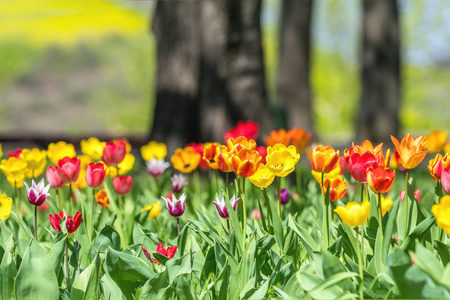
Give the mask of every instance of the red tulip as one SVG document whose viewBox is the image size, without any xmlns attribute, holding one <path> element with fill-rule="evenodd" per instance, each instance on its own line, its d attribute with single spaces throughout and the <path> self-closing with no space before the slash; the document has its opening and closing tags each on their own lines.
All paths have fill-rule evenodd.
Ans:
<svg viewBox="0 0 450 300">
<path fill-rule="evenodd" d="M 388 193 L 391 188 L 395 179 L 396 175 L 395 171 L 378 166 L 374 168 L 371 167 L 367 172 L 367 178 L 368 184 L 371 190 L 376 193 Z"/>
<path fill-rule="evenodd" d="M 102 160 L 104 161 L 106 165 L 111 166 L 115 166 L 121 162 L 124 158 L 126 154 L 126 144 L 123 140 L 118 140 L 114 141 L 110 141 L 105 145 L 102 156 Z"/>
<path fill-rule="evenodd" d="M 14 149 L 14 152 L 8 151 L 7 156 L 9 158 L 11 157 L 20 158 L 20 156 L 22 152 L 23 149 L 19 148 L 18 147 L 15 151 Z"/>
<path fill-rule="evenodd" d="M 169 259 L 173 257 L 175 255 L 177 248 L 177 246 L 171 247 L 167 247 L 167 249 L 164 248 L 162 243 L 160 242 L 157 247 L 157 248 L 156 252 L 169 258 Z M 151 259 L 151 261 L 159 265 L 161 263 L 156 260 L 157 259 L 150 258 L 149 252 L 143 247 L 142 248 L 142 249 L 145 255 L 148 259 Z"/>
<path fill-rule="evenodd" d="M 121 195 L 125 195 L 129 193 L 131 191 L 132 183 L 132 177 L 130 176 L 127 177 L 123 175 L 119 177 L 114 177 L 113 181 L 113 185 L 115 190 L 117 194 Z"/>
<path fill-rule="evenodd" d="M 443 168 L 441 174 L 441 181 L 442 187 L 447 194 L 450 194 L 450 168 Z"/>
<path fill-rule="evenodd" d="M 99 163 L 95 164 L 96 163 L 91 163 L 87 166 L 86 173 L 86 181 L 88 186 L 95 189 L 96 188 L 100 188 L 103 184 L 105 179 L 106 173 L 104 166 L 100 161 Z"/>
<path fill-rule="evenodd" d="M 55 189 L 60 189 L 64 187 L 65 185 L 65 183 L 59 174 L 56 166 L 49 166 L 46 171 L 46 174 L 47 180 L 50 184 L 51 187 Z"/>
<path fill-rule="evenodd" d="M 367 152 L 362 155 L 355 153 L 348 157 L 348 160 L 347 160 L 350 173 L 355 180 L 361 183 L 367 182 L 367 170 L 371 167 L 378 167 L 378 160 L 371 152 Z"/>
<path fill-rule="evenodd" d="M 61 218 L 62 220 L 64 216 L 64 212 L 62 211 L 59 212 L 61 213 L 55 213 L 53 217 L 50 213 L 49 218 L 49 220 L 51 225 L 56 231 L 60 232 L 61 230 L 60 224 Z"/>
<path fill-rule="evenodd" d="M 257 149 L 256 150 L 262 158 L 261 163 L 262 164 L 266 164 L 267 148 L 264 146 L 259 146 L 255 148 Z"/>
<path fill-rule="evenodd" d="M 236 127 L 231 129 L 227 132 L 225 133 L 224 138 L 226 142 L 230 138 L 236 138 L 240 136 L 243 136 L 250 140 L 251 139 L 256 140 L 257 136 L 258 136 L 259 126 L 258 124 L 252 121 L 241 121 L 237 123 Z"/>
<path fill-rule="evenodd" d="M 72 233 L 76 231 L 81 223 L 81 213 L 79 212 L 77 212 L 72 221 L 72 217 L 68 215 L 67 218 L 66 222 L 66 226 L 68 233 Z"/>
<path fill-rule="evenodd" d="M 58 173 L 63 181 L 66 183 L 71 183 L 76 182 L 79 176 L 80 170 L 80 162 L 79 158 L 75 157 L 70 158 L 68 157 L 64 157 L 64 158 L 58 161 L 57 168 Z"/>
</svg>

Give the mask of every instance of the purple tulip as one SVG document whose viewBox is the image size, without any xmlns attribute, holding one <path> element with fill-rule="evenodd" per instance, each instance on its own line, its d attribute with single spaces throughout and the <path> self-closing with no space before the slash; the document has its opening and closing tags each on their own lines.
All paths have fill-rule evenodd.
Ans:
<svg viewBox="0 0 450 300">
<path fill-rule="evenodd" d="M 229 215 L 225 204 L 225 200 L 224 197 L 220 199 L 216 196 L 216 201 L 212 201 L 215 205 L 219 214 L 222 218 L 227 219 L 229 218 Z M 233 196 L 230 200 L 230 205 L 232 206 L 233 210 L 237 210 L 236 209 L 237 204 L 240 199 L 241 198 L 237 198 L 237 200 L 234 195 Z"/>
<path fill-rule="evenodd" d="M 288 189 L 284 188 L 282 188 L 280 192 L 280 202 L 282 205 L 286 205 L 289 202 L 290 198 L 290 194 Z M 276 191 L 276 196 L 278 199 L 278 191 Z"/>
<path fill-rule="evenodd" d="M 24 183 L 26 187 L 28 200 L 33 205 L 37 206 L 41 206 L 49 195 L 51 194 L 48 192 L 51 184 L 46 185 L 45 187 L 45 183 L 43 178 L 37 185 L 33 179 L 32 180 L 32 184 L 30 188 L 26 182 L 24 182 Z"/>
<path fill-rule="evenodd" d="M 172 178 L 171 176 L 172 185 L 172 189 L 174 193 L 180 193 L 187 184 L 186 178 L 184 175 L 180 174 L 175 174 Z"/>
<path fill-rule="evenodd" d="M 172 197 L 162 197 L 162 198 L 166 203 L 167 208 L 172 216 L 177 218 L 184 214 L 185 208 L 186 195 L 184 194 L 183 194 L 177 199 L 175 195 L 173 194 L 172 193 Z"/>
</svg>

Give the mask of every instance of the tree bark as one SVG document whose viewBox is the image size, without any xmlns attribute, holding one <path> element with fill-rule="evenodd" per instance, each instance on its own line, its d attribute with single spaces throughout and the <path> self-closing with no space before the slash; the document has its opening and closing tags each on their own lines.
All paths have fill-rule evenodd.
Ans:
<svg viewBox="0 0 450 300">
<path fill-rule="evenodd" d="M 312 106 L 310 80 L 310 38 L 311 24 L 312 0 L 283 0 L 281 15 L 281 23 L 279 37 L 279 61 L 277 79 L 277 98 L 283 104 L 286 109 L 286 124 L 288 128 L 296 127 L 303 128 L 309 132 L 313 130 Z"/>
<path fill-rule="evenodd" d="M 390 141 L 389 135 L 397 135 L 399 130 L 400 79 L 400 54 L 399 19 L 397 1 L 393 0 L 363 0 L 363 38 L 362 61 L 362 91 L 357 125 L 357 141 L 368 139 L 376 143 Z"/>
</svg>

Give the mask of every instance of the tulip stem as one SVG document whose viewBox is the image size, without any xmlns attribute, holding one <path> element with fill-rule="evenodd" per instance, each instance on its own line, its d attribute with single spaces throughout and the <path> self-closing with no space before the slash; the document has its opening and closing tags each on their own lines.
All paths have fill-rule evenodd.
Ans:
<svg viewBox="0 0 450 300">
<path fill-rule="evenodd" d="M 218 195 L 219 191 L 219 182 L 218 169 L 215 170 L 216 187 L 216 192 Z"/>
<path fill-rule="evenodd" d="M 383 233 L 382 216 L 382 212 L 381 197 L 381 193 L 378 193 L 378 214 L 380 234 L 381 241 L 381 245 L 383 245 L 383 240 L 384 236 Z"/>
<path fill-rule="evenodd" d="M 231 234 L 230 225 L 230 221 L 228 217 L 227 219 L 227 223 L 228 231 L 229 239 L 231 239 Z"/>
<path fill-rule="evenodd" d="M 67 289 L 70 295 L 70 288 L 69 271 L 69 267 L 68 250 L 68 236 L 66 237 L 65 250 L 65 265 L 66 277 L 66 281 Z"/>
<path fill-rule="evenodd" d="M 404 205 L 405 209 L 404 228 L 404 241 L 405 241 L 408 235 L 408 194 L 408 185 L 409 175 L 409 171 L 410 170 L 406 169 L 405 174 L 405 194 L 404 199 L 403 199 L 405 203 Z"/>
<path fill-rule="evenodd" d="M 302 173 L 301 170 L 301 166 L 300 159 L 297 165 L 296 171 L 296 175 L 297 193 L 301 196 L 303 194 L 301 178 Z"/>
<path fill-rule="evenodd" d="M 226 172 L 226 188 L 227 198 L 229 201 L 229 172 Z"/>
<path fill-rule="evenodd" d="M 364 299 L 363 291 L 364 287 L 364 281 L 362 263 L 361 252 L 359 242 L 359 237 L 358 239 L 359 233 L 359 228 L 357 225 L 356 230 L 356 244 L 358 260 L 359 272 L 361 283 L 360 281 L 359 289 L 360 299 Z"/>
<path fill-rule="evenodd" d="M 179 218 L 175 218 L 177 219 L 177 225 L 178 235 L 180 235 L 180 227 Z"/>
<path fill-rule="evenodd" d="M 64 189 L 60 188 L 58 189 L 57 190 L 57 203 L 56 203 L 59 210 L 63 209 L 62 208 L 61 204 L 64 200 L 63 190 Z"/>
<path fill-rule="evenodd" d="M 261 188 L 262 191 L 266 201 L 267 213 L 267 227 L 268 229 L 270 234 L 271 234 L 271 230 L 270 223 L 271 219 L 270 206 L 269 199 L 268 197 L 266 188 Z"/>
<path fill-rule="evenodd" d="M 245 186 L 245 177 L 242 177 L 242 193 L 243 211 L 243 245 L 245 248 L 246 232 L 246 211 Z"/>
<path fill-rule="evenodd" d="M 278 213 L 281 219 L 281 181 L 280 177 L 277 176 L 277 203 Z"/>
<path fill-rule="evenodd" d="M 38 210 L 37 206 L 35 206 L 34 227 L 34 234 L 36 241 L 38 241 L 37 232 L 37 208 Z"/>
<path fill-rule="evenodd" d="M 19 210 L 19 201 L 18 190 L 16 180 L 14 184 L 15 192 L 15 209 L 18 215 L 20 213 Z"/>
<path fill-rule="evenodd" d="M 90 229 L 88 229 L 90 232 L 90 241 L 94 240 L 93 239 L 94 229 L 93 223 L 94 225 L 94 219 L 95 213 L 94 215 L 95 205 L 95 201 L 96 203 L 95 196 L 95 188 L 92 188 L 92 195 L 91 212 L 91 224 Z"/>
<path fill-rule="evenodd" d="M 322 190 L 322 196 L 323 216 L 323 226 L 324 244 L 326 249 L 328 249 L 329 245 L 329 229 L 328 210 L 329 210 L 328 206 L 326 202 L 325 195 Z M 323 190 L 324 188 L 324 173 L 321 173 L 321 186 Z M 326 194 L 326 189 L 325 192 Z"/>
<path fill-rule="evenodd" d="M 69 197 L 70 205 L 71 213 L 73 214 L 74 211 L 73 206 L 74 199 L 73 195 L 72 184 L 71 182 L 69 185 L 69 195 L 70 193 Z"/>
</svg>

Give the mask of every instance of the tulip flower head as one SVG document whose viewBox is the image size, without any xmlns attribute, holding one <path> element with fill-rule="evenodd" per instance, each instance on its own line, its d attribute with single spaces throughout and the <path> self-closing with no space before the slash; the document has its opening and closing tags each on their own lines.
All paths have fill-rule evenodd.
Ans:
<svg viewBox="0 0 450 300">
<path fill-rule="evenodd" d="M 57 168 L 58 173 L 62 180 L 66 183 L 72 183 L 76 182 L 79 176 L 80 170 L 80 159 L 77 157 L 64 157 L 64 158 L 58 161 Z"/>
<path fill-rule="evenodd" d="M 167 249 L 164 248 L 162 243 L 160 242 L 157 247 L 157 248 L 156 252 L 169 258 L 170 260 L 175 255 L 177 248 L 177 246 L 171 247 L 167 247 Z M 142 249 L 144 253 L 145 256 L 153 262 L 159 265 L 160 265 L 160 262 L 155 259 L 151 258 L 150 257 L 149 253 L 143 246 Z"/>
<path fill-rule="evenodd" d="M 36 178 L 42 174 L 45 169 L 47 162 L 47 155 L 45 150 L 41 150 L 37 148 L 30 149 L 23 149 L 21 156 L 23 160 L 27 163 L 26 172 L 26 177 L 31 178 Z"/>
<path fill-rule="evenodd" d="M 323 174 L 323 177 L 324 181 L 328 179 L 331 180 L 335 178 L 341 177 L 341 169 L 339 164 L 338 166 L 328 173 L 322 173 L 316 172 L 313 170 L 311 170 L 311 173 L 314 179 L 320 184 L 321 184 L 322 176 Z"/>
<path fill-rule="evenodd" d="M 178 148 L 172 156 L 171 158 L 171 162 L 175 169 L 181 172 L 186 173 L 191 173 L 197 168 L 199 164 L 201 159 L 201 155 L 195 151 L 195 149 L 191 147 L 187 147 L 183 149 Z"/>
<path fill-rule="evenodd" d="M 58 171 L 56 166 L 49 166 L 47 167 L 46 176 L 47 180 L 52 188 L 56 189 L 60 189 L 64 187 L 65 186 L 65 182 L 64 181 L 61 177 Z"/>
<path fill-rule="evenodd" d="M 430 174 L 435 181 L 441 179 L 441 174 L 443 169 L 442 160 L 442 155 L 439 153 L 437 153 L 434 159 L 432 159 L 429 161 L 428 170 Z"/>
<path fill-rule="evenodd" d="M 259 221 L 261 220 L 261 214 L 260 210 L 255 208 L 255 209 L 252 210 L 251 214 L 251 218 L 256 220 Z"/>
<path fill-rule="evenodd" d="M 150 141 L 149 143 L 141 147 L 140 151 L 142 157 L 144 161 L 149 161 L 153 158 L 160 159 L 164 159 L 167 155 L 167 146 L 163 143 L 159 143 L 155 141 Z"/>
<path fill-rule="evenodd" d="M 309 143 L 312 137 L 312 133 L 307 134 L 305 130 L 306 129 L 300 128 L 301 129 L 293 128 L 289 130 L 287 134 L 289 139 L 289 145 L 293 145 L 296 149 L 298 153 L 304 152 Z"/>
<path fill-rule="evenodd" d="M 227 148 L 228 152 L 232 153 L 236 153 L 243 149 L 254 150 L 255 150 L 257 145 L 255 141 L 251 139 L 247 139 L 247 138 L 243 136 L 240 136 L 236 138 L 231 138 L 227 140 Z"/>
<path fill-rule="evenodd" d="M 69 215 L 68 214 L 65 223 L 66 228 L 68 233 L 70 234 L 76 231 L 81 223 L 82 217 L 80 212 L 77 212 L 73 218 Z M 60 211 L 60 213 L 55 213 L 52 217 L 51 213 L 49 216 L 49 220 L 51 225 L 56 231 L 61 232 L 61 229 L 60 222 L 64 217 L 64 211 Z"/>
<path fill-rule="evenodd" d="M 382 154 L 382 149 L 383 143 L 381 143 L 374 147 L 372 143 L 368 140 L 366 140 L 361 143 L 361 145 L 355 145 L 353 142 L 351 148 L 344 151 L 344 156 L 346 160 L 355 153 L 362 155 L 366 153 L 370 153 L 377 157 L 381 154 Z"/>
<path fill-rule="evenodd" d="M 429 150 L 423 150 L 426 141 L 426 137 L 417 136 L 414 140 L 410 134 L 406 134 L 400 143 L 394 136 L 391 136 L 392 141 L 396 149 L 395 154 L 397 160 L 399 164 L 408 170 L 416 167 L 425 157 L 428 151 Z"/>
<path fill-rule="evenodd" d="M 435 130 L 426 136 L 426 141 L 424 145 L 424 148 L 429 150 L 431 153 L 435 153 L 439 152 L 443 150 L 446 142 L 447 140 L 447 133 L 442 131 Z"/>
<path fill-rule="evenodd" d="M 249 177 L 250 182 L 254 184 L 256 186 L 262 188 L 267 188 L 274 180 L 275 176 L 266 164 L 261 164 L 256 172 L 256 173 Z"/>
<path fill-rule="evenodd" d="M 322 191 L 325 195 L 328 189 L 329 190 L 330 200 L 334 202 L 335 201 L 345 196 L 347 192 L 347 181 L 343 180 L 341 176 L 340 176 L 333 178 L 324 180 L 324 184 L 325 188 L 322 188 Z"/>
<path fill-rule="evenodd" d="M 202 159 L 204 161 L 205 161 L 209 168 L 214 169 L 219 169 L 219 167 L 216 162 L 215 159 L 215 158 L 217 151 L 217 147 L 221 145 L 217 143 L 206 143 L 203 148 Z"/>
<path fill-rule="evenodd" d="M 239 121 L 236 126 L 224 134 L 224 140 L 227 141 L 231 138 L 236 138 L 242 136 L 248 139 L 250 139 L 254 140 L 258 137 L 259 125 L 256 123 L 252 121 Z"/>
<path fill-rule="evenodd" d="M 217 195 L 216 197 L 216 201 L 213 201 L 220 216 L 225 219 L 229 219 L 229 215 L 227 210 L 224 197 L 220 198 Z M 241 198 L 236 198 L 234 194 L 230 200 L 229 199 L 231 207 L 235 210 L 238 202 L 240 199 Z"/>
<path fill-rule="evenodd" d="M 59 161 L 65 157 L 75 157 L 76 153 L 74 145 L 72 144 L 67 143 L 63 141 L 58 141 L 60 142 L 49 144 L 47 151 L 47 155 L 51 162 L 56 165 Z"/>
<path fill-rule="evenodd" d="M 287 205 L 290 200 L 290 193 L 288 189 L 284 188 L 282 188 L 280 192 L 280 201 L 281 205 Z M 278 197 L 278 191 L 276 189 L 275 193 L 277 199 Z"/>
<path fill-rule="evenodd" d="M 124 159 L 114 167 L 115 166 L 113 166 L 106 167 L 107 171 L 106 173 L 108 177 L 113 178 L 120 175 L 124 175 L 130 171 L 131 171 L 133 167 L 135 162 L 135 158 L 133 154 L 129 153 L 126 153 Z"/>
<path fill-rule="evenodd" d="M 262 158 L 256 150 L 250 150 L 245 148 L 237 152 L 238 153 L 234 152 L 232 156 L 232 160 L 233 170 L 235 174 L 246 178 L 251 176 L 256 173 L 258 169 L 261 162 Z"/>
<path fill-rule="evenodd" d="M 186 176 L 185 176 L 182 174 L 175 174 L 175 175 L 171 177 L 171 183 L 172 191 L 175 193 L 180 193 L 187 184 Z"/>
<path fill-rule="evenodd" d="M 203 157 L 204 151 L 204 145 L 201 143 L 196 143 L 192 142 L 185 146 L 187 147 L 191 147 L 195 149 L 195 150 L 201 157 L 199 165 L 199 168 L 202 170 L 206 170 L 209 168 L 208 161 Z"/>
<path fill-rule="evenodd" d="M 111 141 L 107 142 L 103 150 L 102 157 L 103 162 L 108 166 L 116 166 L 124 159 L 127 152 L 127 146 L 124 140 L 117 140 L 115 141 Z"/>
<path fill-rule="evenodd" d="M 107 194 L 105 189 L 100 189 L 95 195 L 95 199 L 98 204 L 104 208 L 109 206 L 110 204 L 110 202 Z"/>
<path fill-rule="evenodd" d="M 299 161 L 300 157 L 300 153 L 297 153 L 296 148 L 292 146 L 287 147 L 281 144 L 277 144 L 272 147 L 268 147 L 266 161 L 267 159 L 267 165 L 274 174 L 279 177 L 285 177 L 289 174 L 295 170 L 295 164 Z"/>
<path fill-rule="evenodd" d="M 287 148 L 290 144 L 290 139 L 285 129 L 281 129 L 277 131 L 273 130 L 272 130 L 269 136 L 264 137 L 264 142 L 267 147 L 271 147 L 276 145 L 277 144 L 282 144 L 286 146 Z"/>
<path fill-rule="evenodd" d="M 266 164 L 267 150 L 268 149 L 264 146 L 257 146 L 255 150 L 256 150 L 261 157 L 262 157 L 261 164 Z"/>
<path fill-rule="evenodd" d="M 383 218 L 384 216 L 391 208 L 393 204 L 393 202 L 391 198 L 389 197 L 384 197 L 382 194 L 381 196 L 381 204 L 382 214 Z"/>
<path fill-rule="evenodd" d="M 92 160 L 96 161 L 101 159 L 103 154 L 103 150 L 106 144 L 106 142 L 101 142 L 98 138 L 94 137 L 90 137 L 86 140 L 81 140 L 80 144 L 81 152 L 84 154 L 89 156 Z"/>
<path fill-rule="evenodd" d="M 8 158 L 13 157 L 17 158 L 21 158 L 21 154 L 23 150 L 22 148 L 17 148 L 16 150 L 12 151 L 8 151 L 7 156 Z"/>
<path fill-rule="evenodd" d="M 367 152 L 362 155 L 358 153 L 354 153 L 348 157 L 347 161 L 350 173 L 353 178 L 357 181 L 363 183 L 367 182 L 367 172 L 369 168 L 378 166 L 378 160 L 371 152 Z"/>
<path fill-rule="evenodd" d="M 362 204 L 355 202 L 348 202 L 345 207 L 339 206 L 334 210 L 338 215 L 342 221 L 344 223 L 349 226 L 360 226 L 366 223 L 370 212 L 370 203 L 365 199 Z"/>
<path fill-rule="evenodd" d="M 123 176 L 118 177 L 114 177 L 113 181 L 113 185 L 114 189 L 118 195 L 124 195 L 128 194 L 131 190 L 132 186 L 132 177 L 130 176 L 127 177 L 122 175 Z"/>
<path fill-rule="evenodd" d="M 323 147 L 325 146 L 318 146 L 311 152 L 311 164 L 313 171 L 320 173 L 329 173 L 333 171 L 339 164 L 340 158 L 339 154 L 339 150 L 335 151 L 333 147 L 329 146 Z"/>
<path fill-rule="evenodd" d="M 153 177 L 158 177 L 162 175 L 169 166 L 170 168 L 170 164 L 169 162 L 165 162 L 164 159 L 160 159 L 152 158 L 150 161 L 146 162 L 147 170 Z"/>
<path fill-rule="evenodd" d="M 23 187 L 23 182 L 25 178 L 27 163 L 23 159 L 14 157 L 10 157 L 10 158 L 1 160 L 0 169 L 2 170 L 11 186 L 18 188 Z"/>
<path fill-rule="evenodd" d="M 395 179 L 396 175 L 395 171 L 378 166 L 374 168 L 372 166 L 367 172 L 367 176 L 368 184 L 371 190 L 376 193 L 388 193 L 391 188 Z"/>
<path fill-rule="evenodd" d="M 178 218 L 178 217 L 182 216 L 185 210 L 186 195 L 182 194 L 177 200 L 176 196 L 172 194 L 171 200 L 169 197 L 162 197 L 162 198 L 165 202 L 170 214 L 174 217 Z"/>
<path fill-rule="evenodd" d="M 12 206 L 12 199 L 3 194 L 0 194 L 0 219 L 5 221 L 5 220 L 9 218 L 11 212 Z"/>
<path fill-rule="evenodd" d="M 27 192 L 27 196 L 30 203 L 31 204 L 35 206 L 41 206 L 50 195 L 49 191 L 50 185 L 49 183 L 46 187 L 45 184 L 44 179 L 40 179 L 42 180 L 37 184 L 35 183 L 34 179 L 32 179 L 32 183 L 30 188 L 26 182 L 23 183 L 26 187 Z"/>
<path fill-rule="evenodd" d="M 233 171 L 232 158 L 232 154 L 228 152 L 228 150 L 226 146 L 221 145 L 216 148 L 216 154 L 214 158 L 214 160 L 218 167 L 222 172 L 231 172 Z"/>
<path fill-rule="evenodd" d="M 161 204 L 159 201 L 152 204 L 144 206 L 141 210 L 142 211 L 149 211 L 147 218 L 148 219 L 153 218 L 157 218 L 159 215 L 161 211 Z"/>
<path fill-rule="evenodd" d="M 100 163 L 91 163 L 87 166 L 86 173 L 86 182 L 89 187 L 96 189 L 96 188 L 100 188 L 103 184 L 105 179 L 106 173 L 103 163 L 99 162 Z"/>
<path fill-rule="evenodd" d="M 432 212 L 436 220 L 436 225 L 441 228 L 449 235 L 450 235 L 450 196 L 446 195 L 440 199 L 440 203 L 432 206 Z"/>
</svg>

